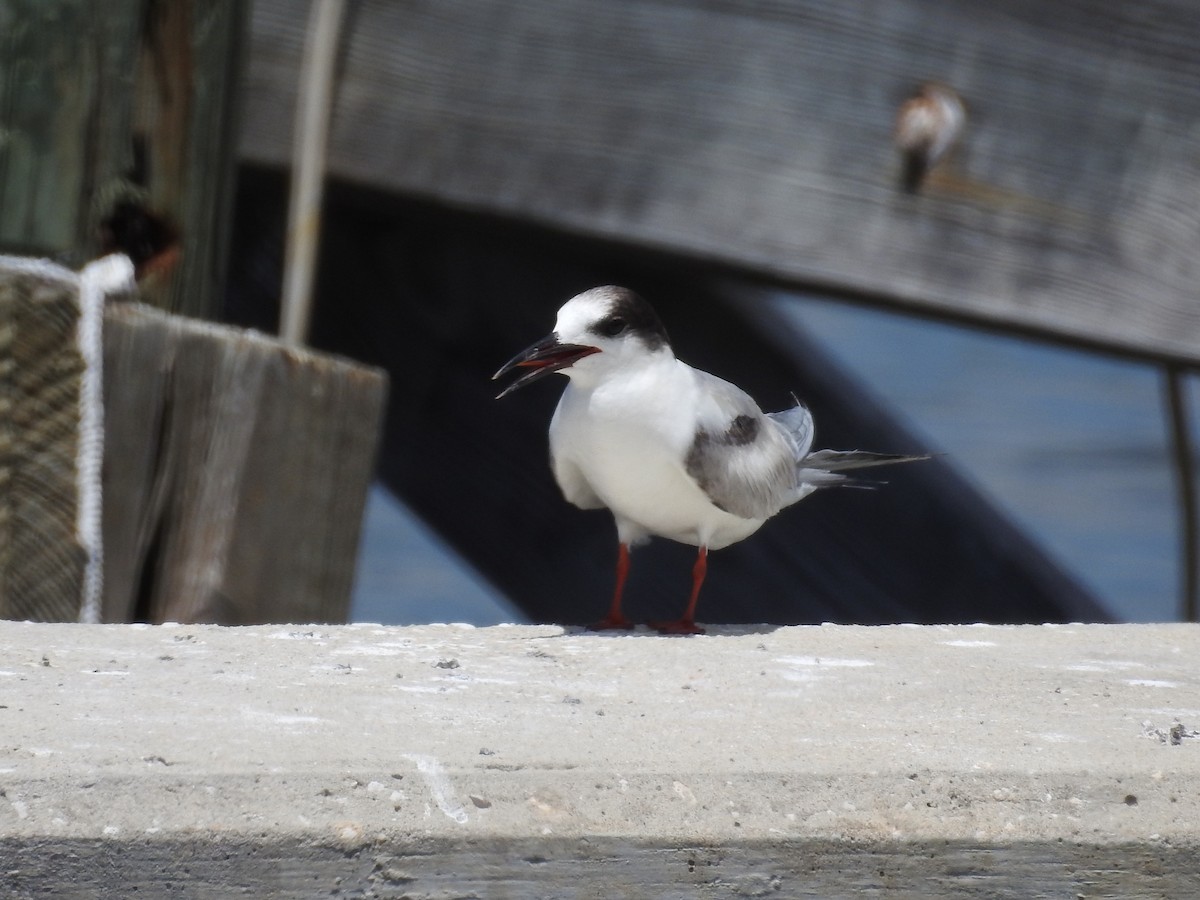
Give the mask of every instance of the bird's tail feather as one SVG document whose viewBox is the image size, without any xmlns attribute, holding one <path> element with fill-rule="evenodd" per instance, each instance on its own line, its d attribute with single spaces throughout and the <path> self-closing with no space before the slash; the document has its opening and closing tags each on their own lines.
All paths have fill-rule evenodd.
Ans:
<svg viewBox="0 0 1200 900">
<path fill-rule="evenodd" d="M 829 473 L 834 473 L 863 468 L 930 459 L 930 455 L 915 455 L 887 454 L 856 450 L 852 451 L 820 450 L 807 455 L 799 464 L 802 468 L 813 469 Z"/>
<path fill-rule="evenodd" d="M 882 480 L 862 478 L 844 473 L 858 469 L 929 459 L 929 455 L 908 455 L 875 453 L 868 451 L 849 451 L 821 450 L 808 455 L 798 463 L 798 477 L 801 484 L 808 485 L 810 491 L 828 487 L 842 487 L 873 490 L 888 482 Z"/>
</svg>

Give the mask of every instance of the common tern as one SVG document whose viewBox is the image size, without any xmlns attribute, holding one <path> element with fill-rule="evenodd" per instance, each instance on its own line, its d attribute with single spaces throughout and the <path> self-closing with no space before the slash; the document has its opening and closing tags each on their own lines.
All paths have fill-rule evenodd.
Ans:
<svg viewBox="0 0 1200 900">
<path fill-rule="evenodd" d="M 764 414 L 750 396 L 731 383 L 677 360 L 659 315 L 638 294 L 626 288 L 604 285 L 577 295 L 560 308 L 553 332 L 515 356 L 493 376 L 493 380 L 519 369 L 523 372 L 496 399 L 559 371 L 569 379 L 549 427 L 552 472 L 567 501 L 583 509 L 608 508 L 614 517 L 619 541 L 615 587 L 609 612 L 593 629 L 630 629 L 634 625 L 622 612 L 622 595 L 630 564 L 630 549 L 656 535 L 698 547 L 687 607 L 679 620 L 651 624 L 663 633 L 704 633 L 693 617 L 706 570 L 708 553 L 750 537 L 769 517 L 823 487 L 854 484 L 847 470 L 928 458 L 857 451 L 812 450 L 815 422 L 802 403 L 781 412 Z"/>
</svg>

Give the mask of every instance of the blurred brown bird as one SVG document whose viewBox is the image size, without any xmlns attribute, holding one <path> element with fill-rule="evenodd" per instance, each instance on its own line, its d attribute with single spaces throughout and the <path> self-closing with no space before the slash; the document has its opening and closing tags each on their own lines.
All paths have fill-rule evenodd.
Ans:
<svg viewBox="0 0 1200 900">
<path fill-rule="evenodd" d="M 904 102 L 899 109 L 894 130 L 894 141 L 902 156 L 901 185 L 907 192 L 914 193 L 919 190 L 928 173 L 946 154 L 959 138 L 965 124 L 966 112 L 963 102 L 957 93 L 946 85 L 931 82 L 923 85 L 915 95 Z"/>
</svg>

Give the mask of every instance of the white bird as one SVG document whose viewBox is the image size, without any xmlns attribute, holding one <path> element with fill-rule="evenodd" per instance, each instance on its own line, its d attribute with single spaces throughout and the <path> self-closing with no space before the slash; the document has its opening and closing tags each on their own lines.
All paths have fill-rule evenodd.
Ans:
<svg viewBox="0 0 1200 900">
<path fill-rule="evenodd" d="M 665 633 L 704 633 L 694 622 L 696 603 L 706 573 L 707 553 L 747 538 L 778 512 L 824 486 L 852 484 L 844 470 L 927 458 L 852 451 L 811 451 L 814 435 L 813 417 L 803 405 L 767 415 L 739 387 L 677 360 L 660 319 L 646 300 L 627 288 L 605 285 L 577 295 L 559 309 L 554 331 L 516 356 L 497 372 L 493 380 L 517 369 L 527 370 L 496 399 L 558 371 L 570 378 L 551 421 L 549 432 L 552 471 L 567 501 L 583 509 L 607 507 L 615 519 L 619 544 L 615 587 L 609 614 L 592 628 L 633 628 L 621 607 L 631 548 L 657 535 L 698 547 L 690 597 L 681 619 L 653 625 Z"/>
</svg>

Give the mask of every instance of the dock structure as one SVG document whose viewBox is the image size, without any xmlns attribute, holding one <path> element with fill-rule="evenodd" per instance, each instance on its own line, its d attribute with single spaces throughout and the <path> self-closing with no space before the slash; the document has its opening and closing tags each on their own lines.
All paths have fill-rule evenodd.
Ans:
<svg viewBox="0 0 1200 900">
<path fill-rule="evenodd" d="M 283 342 L 267 335 L 180 317 L 136 303 L 110 308 L 105 321 L 106 421 L 104 621 L 198 621 L 248 625 L 273 621 L 342 622 L 348 618 L 363 514 L 374 465 L 388 382 L 379 369 Z"/>
<path fill-rule="evenodd" d="M 1200 892 L 1200 712 L 1199 633 L 1194 626 L 726 627 L 690 640 L 642 632 L 614 637 L 558 627 L 84 626 L 0 622 L 0 871 L 7 897 L 175 896 L 636 898 L 823 897 L 1191 897 Z"/>
<path fill-rule="evenodd" d="M 884 11 L 804 0 L 783 6 L 718 0 L 700 5 L 569 0 L 553 4 L 467 0 L 451 8 L 405 8 L 381 0 L 363 3 L 344 31 L 345 51 L 329 145 L 330 174 L 383 190 L 708 262 L 805 289 L 1156 359 L 1200 364 L 1200 324 L 1193 301 L 1198 264 L 1190 248 L 1200 223 L 1200 165 L 1192 151 L 1200 105 L 1200 68 L 1188 37 L 1200 27 L 1200 12 L 1185 0 L 1155 0 L 1147 16 L 1116 0 L 1063 11 L 1011 0 L 954 9 L 926 0 L 896 0 Z M 282 167 L 290 158 L 291 119 L 306 24 L 304 0 L 268 0 L 253 7 L 241 151 L 244 161 Z M 904 191 L 895 128 L 900 109 L 927 82 L 938 82 L 961 96 L 967 116 L 955 143 L 914 194 Z"/>
<path fill-rule="evenodd" d="M 363 312 L 358 336 L 341 321 L 316 332 L 364 354 L 388 341 L 393 376 L 415 393 L 425 388 L 424 374 L 407 368 L 398 347 L 458 368 L 402 409 L 420 411 L 426 434 L 448 433 L 429 455 L 447 459 L 461 438 L 429 408 L 448 399 L 472 423 L 493 419 L 466 381 L 491 374 L 462 357 L 493 347 L 492 371 L 578 290 L 623 278 L 653 301 L 706 320 L 710 338 L 737 334 L 742 357 L 791 356 L 791 377 L 775 380 L 776 404 L 809 392 L 803 346 L 789 352 L 763 324 L 762 287 L 809 292 L 1138 359 L 1161 367 L 1178 480 L 1183 615 L 1200 617 L 1200 529 L 1184 378 L 1200 364 L 1200 320 L 1195 301 L 1200 178 L 1192 123 L 1200 118 L 1200 71 L 1185 35 L 1200 27 L 1195 7 L 1181 0 L 1159 0 L 1147 12 L 1113 0 L 1067 11 L 1011 0 L 952 10 L 926 0 L 900 0 L 881 10 L 811 2 L 666 4 L 636 1 L 539 3 L 468 0 L 449 9 L 366 2 L 347 20 L 328 145 L 330 175 L 373 193 L 360 222 L 339 234 L 326 219 L 330 258 L 407 311 L 377 308 Z M 287 167 L 306 18 L 302 0 L 268 0 L 253 9 L 240 154 L 245 164 L 272 169 Z M 543 609 L 565 588 L 551 561 L 530 578 L 510 571 L 464 517 L 436 509 L 422 451 L 385 441 L 383 479 L 506 592 Z M 932 81 L 961 99 L 964 112 L 950 148 L 910 191 L 896 134 L 897 116 Z M 535 226 L 551 237 L 530 238 L 524 254 L 500 259 L 506 241 L 464 239 L 477 219 Z M 470 517 L 494 534 L 513 505 L 478 482 L 468 492 L 482 506 Z M 575 568 L 600 551 L 582 550 L 564 521 L 537 514 Z M 589 259 L 568 270 L 551 236 L 591 243 Z M 545 450 L 493 431 L 498 456 L 523 460 Z M 768 594 L 783 594 L 801 573 L 768 561 L 745 568 L 776 573 Z M 780 610 L 781 621 L 811 621 L 838 603 L 828 592 L 809 609 Z M 509 557 L 536 557 L 547 541 L 514 538 Z M 328 280 L 322 290 L 346 317 L 343 284 Z M 425 203 L 414 215 L 387 216 L 388 202 Z M 924 523 L 888 521 L 883 531 L 916 535 Z M 887 621 L 904 602 L 874 606 L 866 616 Z M 529 329 L 502 349 L 497 338 L 518 322 Z M 719 357 L 688 351 L 688 361 L 705 368 Z M 719 371 L 741 385 L 751 380 L 731 366 Z M 983 537 L 989 556 L 1006 541 Z M 970 489 L 947 480 L 945 495 Z M 534 480 L 512 471 L 508 484 Z M 406 331 L 427 329 L 419 345 Z M 968 516 L 956 528 L 968 540 Z"/>
<path fill-rule="evenodd" d="M 575 289 L 628 278 L 681 328 L 672 335 L 752 392 L 796 390 L 811 398 L 830 445 L 909 437 L 800 340 L 788 340 L 758 299 L 762 287 L 810 290 L 1146 359 L 1168 366 L 1172 385 L 1200 361 L 1200 323 L 1194 304 L 1200 82 L 1193 6 L 1178 0 L 1056 8 L 1011 0 L 953 10 L 921 0 L 880 5 L 480 1 L 419 5 L 365 0 L 348 16 L 332 112 L 327 250 L 343 263 L 320 274 L 317 340 L 395 373 L 380 475 L 512 595 L 546 618 L 592 619 L 584 592 L 606 593 L 608 528 L 563 505 L 542 462 L 550 395 L 500 413 L 486 378 Z M 89 625 L 0 622 L 0 892 L 18 898 L 120 896 L 723 898 L 730 896 L 1192 896 L 1200 894 L 1200 633 L 1191 625 L 716 625 L 699 638 L 591 634 L 568 626 Z M 128 218 L 157 234 L 149 266 L 161 307 L 215 315 L 226 257 L 234 96 L 246 111 L 240 147 L 247 197 L 286 166 L 307 1 L 206 4 L 40 5 L 0 58 L 6 124 L 0 147 L 0 239 L 6 251 L 90 259 Z M 107 423 L 134 436 L 107 441 L 106 494 L 131 503 L 104 536 L 114 602 L 133 618 L 321 618 L 307 598 L 338 606 L 347 575 L 297 584 L 312 559 L 353 534 L 360 510 L 325 477 L 354 469 L 364 488 L 371 411 L 384 402 L 377 371 L 355 405 L 305 367 L 313 360 L 264 339 L 125 305 L 106 314 Z M 704 620 L 1098 619 L 1104 612 L 956 476 L 932 466 L 897 474 L 888 491 L 780 519 L 715 566 Z M 931 78 L 963 97 L 967 118 L 947 156 L 904 185 L 893 130 L 897 111 Z M 314 434 L 271 389 L 283 377 L 357 448 Z M 671 561 L 643 570 L 642 593 L 675 604 Z M 237 257 L 234 295 L 268 281 Z M 252 28 L 245 79 L 236 79 L 245 19 Z M 241 247 L 273 240 L 244 219 Z M 29 59 L 42 62 L 42 80 L 12 76 Z M 0 404 L 14 370 L 0 355 Z M 47 196 L 68 216 L 39 218 Z M 17 436 L 0 421 L 6 455 Z M 1190 458 L 1179 412 L 1180 459 Z"/>
<path fill-rule="evenodd" d="M 280 619 L 344 621 L 348 610 L 363 508 L 374 463 L 387 380 L 379 370 L 250 331 L 208 323 L 223 307 L 236 162 L 236 118 L 250 5 L 231 0 L 200 4 L 156 4 L 122 0 L 98 7 L 57 0 L 4 14 L 0 71 L 0 253 L 0 291 L 0 597 L 0 616 L 43 620 L 263 622 Z M 118 260 L 128 275 L 120 290 L 83 300 L 96 259 Z"/>
<path fill-rule="evenodd" d="M 89 267 L 82 276 L 47 261 L 0 256 L 0 547 L 0 617 L 49 621 L 214 621 L 235 624 L 277 620 L 344 621 L 349 607 L 362 515 L 374 463 L 387 382 L 378 370 L 235 328 L 188 319 L 130 301 L 131 292 L 89 292 Z"/>
<path fill-rule="evenodd" d="M 317 345 L 364 360 L 366 367 L 127 303 L 105 309 L 104 618 L 306 622 L 256 627 L 0 623 L 0 892 L 7 896 L 531 897 L 1194 896 L 1200 893 L 1200 632 L 1188 625 L 777 626 L 750 622 L 1101 619 L 1104 611 L 942 461 L 897 473 L 885 492 L 797 509 L 715 563 L 700 618 L 716 624 L 701 638 L 589 634 L 567 624 L 493 628 L 312 625 L 341 616 L 385 385 L 377 366 L 393 374 L 379 475 L 538 619 L 585 622 L 609 585 L 610 526 L 566 507 L 543 464 L 550 394 L 500 411 L 486 377 L 574 291 L 626 280 L 656 303 L 692 362 L 719 370 L 767 402 L 794 389 L 811 401 L 828 444 L 916 452 L 909 434 L 759 303 L 763 289 L 803 290 L 1152 361 L 1168 372 L 1188 552 L 1184 597 L 1196 613 L 1196 508 L 1180 379 L 1200 363 L 1200 318 L 1196 312 L 1200 82 L 1194 5 L 1177 0 L 1055 8 L 1013 0 L 955 9 L 921 0 L 885 5 L 606 2 L 405 4 L 365 0 L 348 14 L 333 87 L 324 252 L 314 327 Z M 281 250 L 266 228 L 289 153 L 308 2 L 168 4 L 129 0 L 104 6 L 49 1 L 4 33 L 0 69 L 0 246 L 79 265 L 110 248 L 134 253 L 145 296 L 170 311 L 217 316 L 230 265 L 229 307 L 255 290 L 277 299 L 258 262 Z M 966 118 L 945 157 L 911 178 L 893 139 L 897 112 L 930 80 L 961 96 Z M 39 434 L 13 414 L 13 389 L 43 355 L 12 361 L 14 311 L 32 295 L 18 274 L 0 285 L 0 451 Z M 12 537 L 20 478 L 0 465 L 0 600 L 25 552 Z M 68 273 L 61 281 L 61 409 L 71 409 L 82 373 Z M 671 559 L 638 568 L 632 592 L 676 610 L 679 571 Z M 63 583 L 26 578 L 71 610 L 89 547 L 63 535 Z M 57 523 L 76 521 L 69 429 Z M 240 213 L 230 216 L 234 165 L 241 162 Z"/>
<path fill-rule="evenodd" d="M 114 251 L 129 254 L 138 270 L 142 298 L 153 305 L 193 316 L 213 317 L 219 310 L 228 253 L 227 236 L 234 184 L 237 103 L 247 30 L 248 5 L 237 0 L 166 4 L 118 0 L 101 5 L 52 0 L 4 11 L 0 69 L 0 252 L 51 258 L 76 270 L 92 259 Z"/>
<path fill-rule="evenodd" d="M 1192 123 L 1200 113 L 1200 73 L 1186 38 L 1197 12 L 1181 0 L 1157 0 L 1149 13 L 1112 0 L 1065 13 L 1011 0 L 953 12 L 925 0 L 898 0 L 882 12 L 803 1 L 785 7 L 719 1 L 702 4 L 465 1 L 446 9 L 364 0 L 322 25 L 307 0 L 162 4 L 115 0 L 103 9 L 61 0 L 39 4 L 5 33 L 0 65 L 0 249 L 54 258 L 75 268 L 111 249 L 131 254 L 143 298 L 172 311 L 219 318 L 256 293 L 276 326 L 284 240 L 260 225 L 272 212 L 251 206 L 257 186 L 291 167 L 298 106 L 328 114 L 328 204 L 301 217 L 324 235 L 313 328 L 314 345 L 388 369 L 393 382 L 379 473 L 383 481 L 535 619 L 586 620 L 557 601 L 582 572 L 600 575 L 609 534 L 566 522 L 547 476 L 528 473 L 545 444 L 530 422 L 503 421 L 488 406 L 487 374 L 545 325 L 549 312 L 577 290 L 622 279 L 699 332 L 681 347 L 689 361 L 746 385 L 765 406 L 786 404 L 792 391 L 813 404 L 823 441 L 917 453 L 906 429 L 864 399 L 801 338 L 786 342 L 762 299 L 763 288 L 804 291 L 1116 353 L 1162 366 L 1178 481 L 1184 616 L 1200 616 L 1200 527 L 1184 381 L 1200 361 L 1200 321 L 1194 304 L 1197 171 Z M 900 474 L 881 502 L 814 514 L 836 528 L 772 523 L 759 551 L 731 549 L 726 585 L 716 571 L 705 598 L 717 621 L 1102 620 L 1104 609 L 940 462 L 933 476 Z M 897 122 L 930 97 L 953 98 L 950 134 L 939 137 Z M 305 46 L 324 28 L 327 39 L 318 102 L 303 104 Z M 656 594 L 666 595 L 673 563 L 642 565 Z M 910 154 L 926 144 L 931 155 L 914 178 Z M 775 603 L 739 609 L 738 590 Z M 538 529 L 504 528 L 518 516 Z"/>
</svg>

